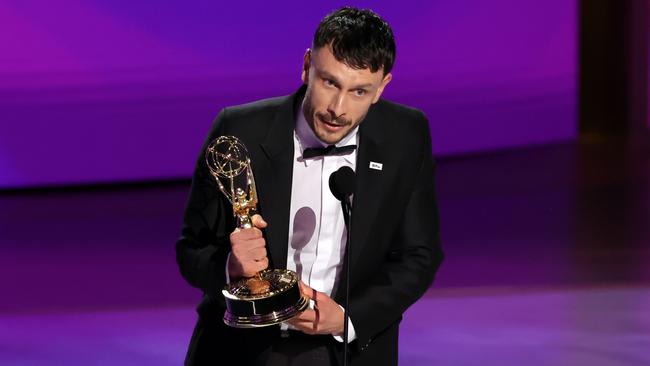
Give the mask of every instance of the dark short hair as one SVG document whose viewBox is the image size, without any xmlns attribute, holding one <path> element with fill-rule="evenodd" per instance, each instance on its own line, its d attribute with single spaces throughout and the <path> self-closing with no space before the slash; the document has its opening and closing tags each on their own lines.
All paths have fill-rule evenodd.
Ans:
<svg viewBox="0 0 650 366">
<path fill-rule="evenodd" d="M 360 9 L 349 7 L 343 7 L 323 17 L 315 33 L 312 48 L 317 49 L 331 44 L 334 57 L 339 61 L 344 63 L 353 68 L 360 69 L 369 68 L 373 73 L 383 68 L 384 75 L 388 74 L 392 69 L 395 59 L 395 43 L 392 30 L 388 23 L 382 19 L 374 12 L 368 9 Z"/>
</svg>

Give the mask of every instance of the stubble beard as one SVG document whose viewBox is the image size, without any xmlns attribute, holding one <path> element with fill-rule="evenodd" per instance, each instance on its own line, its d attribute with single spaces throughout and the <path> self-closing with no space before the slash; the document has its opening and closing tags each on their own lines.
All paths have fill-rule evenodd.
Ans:
<svg viewBox="0 0 650 366">
<path fill-rule="evenodd" d="M 313 106 L 309 97 L 309 93 L 307 93 L 304 98 L 302 111 L 305 118 L 316 137 L 321 141 L 327 144 L 336 144 L 347 136 L 353 129 L 353 127 L 351 127 L 343 134 L 334 141 L 327 141 L 326 138 L 332 135 L 323 135 L 318 132 L 315 126 L 315 119 L 319 119 L 323 122 L 330 123 L 342 126 L 354 126 L 354 122 L 341 116 L 335 117 L 330 113 L 317 112 Z"/>
</svg>

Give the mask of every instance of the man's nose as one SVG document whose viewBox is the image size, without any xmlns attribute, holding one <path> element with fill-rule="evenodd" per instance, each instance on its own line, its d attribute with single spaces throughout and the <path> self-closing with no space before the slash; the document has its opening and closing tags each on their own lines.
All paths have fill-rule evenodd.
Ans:
<svg viewBox="0 0 650 366">
<path fill-rule="evenodd" d="M 334 95 L 331 100 L 329 105 L 328 106 L 328 112 L 333 113 L 333 117 L 337 118 L 344 114 L 344 104 L 345 100 L 344 93 L 339 92 Z"/>
</svg>

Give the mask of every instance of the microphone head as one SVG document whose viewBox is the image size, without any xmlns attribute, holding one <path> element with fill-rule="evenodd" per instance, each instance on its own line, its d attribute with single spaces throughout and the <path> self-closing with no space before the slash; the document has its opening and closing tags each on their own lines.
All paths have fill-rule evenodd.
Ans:
<svg viewBox="0 0 650 366">
<path fill-rule="evenodd" d="M 337 199 L 341 201 L 353 193 L 356 179 L 355 172 L 351 168 L 347 166 L 343 166 L 336 171 L 330 175 L 329 182 L 329 186 L 332 193 Z"/>
</svg>

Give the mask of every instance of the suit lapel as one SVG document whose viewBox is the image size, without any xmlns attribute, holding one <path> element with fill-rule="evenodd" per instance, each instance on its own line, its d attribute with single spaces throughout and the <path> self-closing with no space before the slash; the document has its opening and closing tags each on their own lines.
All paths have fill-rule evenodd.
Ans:
<svg viewBox="0 0 650 366">
<path fill-rule="evenodd" d="M 293 137 L 295 122 L 295 111 L 296 103 L 300 101 L 304 92 L 304 86 L 285 100 L 279 108 L 270 126 L 269 132 L 260 147 L 265 154 L 253 165 L 259 197 L 259 208 L 261 213 L 268 225 L 265 231 L 271 267 L 276 268 L 286 268 L 288 244 L 288 237 L 292 182 L 294 146 Z"/>
<path fill-rule="evenodd" d="M 384 176 L 381 170 L 370 168 L 370 163 L 386 163 L 386 148 L 382 145 L 383 141 L 379 117 L 372 106 L 368 114 L 359 127 L 360 140 L 356 166 L 356 180 L 353 201 L 353 208 L 351 228 L 351 235 L 352 245 L 350 253 L 350 262 L 353 269 L 365 246 L 372 245 L 367 242 L 382 197 L 386 194 L 382 189 L 387 189 Z"/>
</svg>

